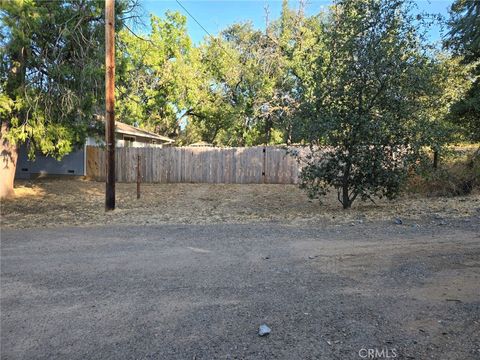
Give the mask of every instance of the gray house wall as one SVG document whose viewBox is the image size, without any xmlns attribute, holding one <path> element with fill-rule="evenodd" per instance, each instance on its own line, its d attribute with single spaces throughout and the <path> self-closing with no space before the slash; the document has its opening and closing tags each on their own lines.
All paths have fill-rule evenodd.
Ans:
<svg viewBox="0 0 480 360">
<path fill-rule="evenodd" d="M 102 139 L 97 139 L 89 136 L 86 140 L 86 145 L 81 147 L 69 154 L 65 156 L 59 161 L 54 158 L 38 154 L 33 162 L 29 160 L 27 154 L 27 150 L 25 145 L 20 146 L 18 156 L 15 179 L 26 179 L 35 178 L 39 176 L 54 175 L 81 176 L 86 176 L 86 151 L 85 149 L 87 145 L 94 146 L 102 146 L 104 143 Z M 154 144 L 151 138 L 133 135 L 136 140 L 127 146 L 136 147 L 163 147 L 165 144 L 160 143 Z M 116 133 L 116 147 L 122 147 L 126 146 L 124 139 L 124 135 Z"/>
<path fill-rule="evenodd" d="M 29 179 L 41 175 L 60 175 L 81 176 L 85 176 L 85 147 L 82 147 L 65 156 L 59 162 L 54 158 L 38 154 L 37 155 L 35 160 L 31 161 L 28 159 L 26 146 L 22 145 L 19 149 L 15 177 L 18 179 Z"/>
</svg>

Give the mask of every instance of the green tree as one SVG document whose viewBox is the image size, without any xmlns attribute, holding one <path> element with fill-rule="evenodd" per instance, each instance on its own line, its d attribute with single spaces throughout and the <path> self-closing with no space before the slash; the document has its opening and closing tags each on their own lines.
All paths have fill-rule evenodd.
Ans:
<svg viewBox="0 0 480 360">
<path fill-rule="evenodd" d="M 273 100 L 281 99 L 273 104 L 273 108 L 280 109 L 276 123 L 284 135 L 284 143 L 288 144 L 305 142 L 305 122 L 299 111 L 305 103 L 312 101 L 316 84 L 314 75 L 317 71 L 317 63 L 316 59 L 327 56 L 327 50 L 322 35 L 322 27 L 324 12 L 310 17 L 304 17 L 304 2 L 299 2 L 299 8 L 296 13 L 288 7 L 288 2 L 284 0 L 282 6 L 282 11 L 280 19 L 272 24 L 269 37 L 275 46 L 275 50 L 277 54 L 277 62 L 282 65 L 276 85 L 276 96 Z"/>
<path fill-rule="evenodd" d="M 230 101 L 229 94 L 230 85 L 238 79 L 238 64 L 237 53 L 219 38 L 212 38 L 195 49 L 196 62 L 195 71 L 189 98 L 189 106 L 182 114 L 182 120 L 186 125 L 183 134 L 183 142 L 188 143 L 203 141 L 217 145 L 230 145 L 235 142 L 235 121 L 238 117 L 234 108 L 234 104 Z M 232 136 L 225 137 L 226 132 Z"/>
<path fill-rule="evenodd" d="M 186 28 L 186 17 L 177 12 L 167 12 L 163 18 L 152 15 L 150 20 L 151 28 L 149 33 L 144 39 L 125 29 L 119 33 L 120 42 L 117 52 L 118 65 L 124 75 L 117 80 L 117 110 L 120 118 L 127 123 L 138 123 L 144 127 L 174 138 L 178 136 L 180 131 L 179 121 L 183 112 L 189 108 L 195 87 L 198 67 L 197 63 L 198 55 L 193 47 Z"/>
<path fill-rule="evenodd" d="M 0 67 L 0 107 L 1 123 L 0 146 L 2 165 L 0 171 L 1 178 L 0 197 L 7 197 L 13 194 L 13 186 L 18 146 L 23 143 L 27 146 L 30 156 L 34 156 L 36 150 L 52 156 L 59 157 L 70 152 L 76 143 L 82 143 L 86 135 L 96 106 L 102 103 L 104 88 L 103 82 L 104 40 L 103 3 L 93 0 L 60 0 L 50 1 L 17 0 L 1 2 L 0 10 L 0 54 L 2 61 Z M 129 4 L 125 1 L 117 1 L 116 10 L 118 18 L 116 25 L 119 30 L 122 25 L 121 14 L 129 10 Z"/>
<path fill-rule="evenodd" d="M 288 140 L 288 130 L 291 110 L 298 106 L 294 89 L 296 77 L 291 74 L 287 54 L 294 41 L 293 35 L 299 35 L 293 31 L 298 24 L 296 15 L 289 11 L 285 1 L 282 19 L 269 24 L 265 32 L 254 29 L 250 23 L 235 24 L 222 31 L 219 37 L 211 39 L 201 46 L 202 56 L 201 60 L 205 75 L 211 85 L 209 91 L 213 95 L 211 106 L 207 106 L 208 101 L 204 103 L 207 116 L 198 116 L 192 120 L 191 126 L 201 130 L 203 140 L 219 144 L 243 146 L 249 145 L 282 143 Z"/>
<path fill-rule="evenodd" d="M 266 112 L 268 100 L 274 98 L 275 82 L 278 76 L 278 63 L 275 63 L 268 40 L 261 31 L 253 29 L 250 23 L 244 24 L 234 24 L 221 32 L 220 37 L 211 39 L 204 45 L 202 61 L 205 67 L 205 72 L 212 83 L 210 89 L 215 95 L 214 100 L 218 105 L 221 100 L 222 106 L 217 107 L 221 114 L 210 113 L 214 116 L 196 119 L 202 123 L 204 128 L 211 128 L 215 137 L 214 141 L 221 144 L 242 146 L 270 142 L 272 126 L 266 125 Z"/>
<path fill-rule="evenodd" d="M 231 25 L 214 38 L 210 38 L 200 45 L 199 71 L 196 77 L 195 95 L 190 108 L 183 113 L 188 122 L 183 135 L 186 142 L 201 140 L 218 145 L 242 146 L 264 144 L 290 143 L 301 139 L 296 116 L 307 82 L 311 79 L 311 71 L 315 54 L 318 55 L 321 45 L 315 40 L 319 25 L 315 18 L 305 18 L 302 7 L 296 12 L 288 8 L 288 1 L 283 1 L 281 18 L 268 24 L 264 32 L 255 29 L 248 23 Z"/>
<path fill-rule="evenodd" d="M 471 86 L 461 99 L 460 99 L 451 107 L 451 117 L 466 129 L 468 138 L 475 141 L 480 141 L 480 1 L 456 0 L 451 7 L 451 16 L 449 22 L 450 29 L 449 36 L 445 42 L 445 46 L 451 49 L 455 55 L 460 57 L 463 64 L 471 66 L 470 77 Z"/>
<path fill-rule="evenodd" d="M 343 208 L 349 208 L 357 197 L 365 200 L 385 196 L 390 199 L 398 194 L 411 166 L 422 156 L 425 143 L 424 135 L 429 125 L 428 117 L 422 109 L 425 97 L 438 92 L 431 75 L 437 73 L 437 66 L 429 56 L 429 49 L 423 41 L 416 20 L 411 14 L 411 2 L 394 0 L 344 0 L 333 5 L 321 24 L 320 40 L 329 51 L 316 58 L 313 95 L 305 103 L 302 110 L 307 138 L 312 152 L 306 159 L 307 163 L 302 172 L 302 185 L 311 197 L 323 196 L 329 187 L 335 188 Z"/>
<path fill-rule="evenodd" d="M 435 70 L 432 75 L 436 90 L 421 98 L 423 104 L 422 111 L 429 124 L 425 129 L 423 133 L 423 137 L 425 144 L 433 151 L 433 168 L 438 168 L 445 146 L 452 143 L 465 139 L 463 129 L 451 115 L 451 110 L 454 105 L 463 99 L 471 86 L 470 74 L 472 67 L 461 63 L 461 59 L 457 57 L 452 57 L 445 53 L 438 53 L 432 58 L 435 62 Z"/>
</svg>

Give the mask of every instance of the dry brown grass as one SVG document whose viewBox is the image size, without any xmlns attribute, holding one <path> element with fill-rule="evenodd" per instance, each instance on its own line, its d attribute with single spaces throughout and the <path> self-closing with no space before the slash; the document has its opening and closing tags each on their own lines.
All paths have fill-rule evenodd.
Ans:
<svg viewBox="0 0 480 360">
<path fill-rule="evenodd" d="M 136 200 L 136 184 L 117 183 L 117 210 L 105 214 L 104 207 L 104 183 L 79 180 L 66 180 L 42 179 L 34 182 L 19 181 L 16 185 L 17 197 L 2 203 L 1 210 L 2 228 L 15 228 L 94 225 L 111 223 L 116 224 L 151 224 L 174 223 L 181 224 L 223 222 L 237 223 L 274 221 L 290 224 L 332 223 L 347 224 L 357 221 L 390 220 L 399 217 L 414 222 L 434 216 L 447 218 L 476 216 L 480 208 L 480 194 L 476 193 L 466 196 L 429 198 L 419 194 L 405 195 L 393 202 L 381 200 L 376 204 L 356 202 L 349 211 L 342 210 L 334 194 L 327 196 L 324 202 L 309 201 L 304 192 L 294 185 L 238 185 L 206 184 L 142 184 L 142 199 Z"/>
<path fill-rule="evenodd" d="M 421 175 L 415 175 L 410 178 L 407 190 L 410 192 L 436 197 L 441 196 L 450 196 L 467 195 L 474 191 L 480 187 L 480 155 L 478 152 L 478 146 L 474 147 L 468 147 L 464 146 L 457 149 L 452 149 L 452 153 L 444 159 L 438 169 L 433 169 L 430 167 L 424 170 Z"/>
<path fill-rule="evenodd" d="M 45 192 L 43 188 L 23 185 L 19 185 L 14 189 L 15 195 L 15 199 L 30 198 L 40 198 L 44 196 Z"/>
</svg>

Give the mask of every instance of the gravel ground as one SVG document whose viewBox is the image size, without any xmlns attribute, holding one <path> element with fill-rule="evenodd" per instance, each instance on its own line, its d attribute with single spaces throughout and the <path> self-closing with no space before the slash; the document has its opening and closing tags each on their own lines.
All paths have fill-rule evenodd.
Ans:
<svg viewBox="0 0 480 360">
<path fill-rule="evenodd" d="M 117 184 L 117 209 L 106 214 L 103 210 L 104 183 L 46 179 L 33 182 L 17 182 L 17 198 L 1 203 L 1 359 L 363 359 L 370 349 L 383 351 L 383 358 L 414 359 L 480 359 L 480 194 L 451 198 L 429 198 L 407 194 L 394 202 L 358 203 L 350 211 L 342 211 L 333 194 L 322 203 L 308 201 L 303 192 L 293 185 L 244 185 L 146 184 L 142 186 L 142 199 L 135 199 L 135 184 Z M 270 335 L 260 338 L 256 332 L 262 323 L 273 329 Z"/>
<path fill-rule="evenodd" d="M 3 229 L 1 247 L 1 359 L 362 359 L 368 349 L 376 349 L 399 359 L 480 359 L 480 220 L 478 216 L 446 219 L 444 226 L 430 221 L 396 225 L 391 220 L 363 221 L 301 226 L 294 222 L 253 222 L 249 224 L 207 224 L 119 225 L 22 229 Z M 257 336 L 258 326 L 265 323 L 273 330 L 266 338 Z"/>
</svg>

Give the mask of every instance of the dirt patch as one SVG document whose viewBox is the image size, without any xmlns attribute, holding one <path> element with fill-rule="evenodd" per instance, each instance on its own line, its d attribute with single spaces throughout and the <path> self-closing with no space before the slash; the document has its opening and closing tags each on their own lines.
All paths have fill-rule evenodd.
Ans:
<svg viewBox="0 0 480 360">
<path fill-rule="evenodd" d="M 3 202 L 1 207 L 2 227 L 13 228 L 96 225 L 109 224 L 160 224 L 164 223 L 197 224 L 222 222 L 229 223 L 238 223 L 267 221 L 297 224 L 320 224 L 324 223 L 345 224 L 355 224 L 373 220 L 393 220 L 398 217 L 406 224 L 414 226 L 418 223 L 426 221 L 446 225 L 447 219 L 468 218 L 480 214 L 480 197 L 479 193 L 468 196 L 427 198 L 417 195 L 406 195 L 393 202 L 379 200 L 376 204 L 357 202 L 350 211 L 343 211 L 334 194 L 328 197 L 321 203 L 309 200 L 303 191 L 294 185 L 172 184 L 142 184 L 142 196 L 140 200 L 136 200 L 136 184 L 117 183 L 117 209 L 107 214 L 104 210 L 104 183 L 80 180 L 41 179 L 33 182 L 19 180 L 16 185 L 17 198 Z"/>
</svg>

